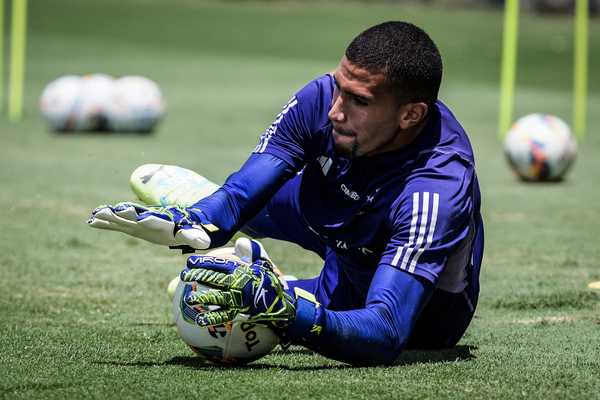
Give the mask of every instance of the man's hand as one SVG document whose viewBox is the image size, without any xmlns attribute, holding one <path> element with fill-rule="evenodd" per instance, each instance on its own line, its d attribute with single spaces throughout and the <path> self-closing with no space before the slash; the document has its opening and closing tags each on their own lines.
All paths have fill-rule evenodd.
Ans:
<svg viewBox="0 0 600 400">
<path fill-rule="evenodd" d="M 88 222 L 91 227 L 123 232 L 127 234 L 153 243 L 191 251 L 195 249 L 206 249 L 210 247 L 211 241 L 207 232 L 217 228 L 213 225 L 207 224 L 200 224 L 194 221 L 186 209 L 178 207 L 147 207 L 132 203 L 120 203 L 114 206 L 107 205 L 96 208 L 92 213 Z"/>
<path fill-rule="evenodd" d="M 195 255 L 188 258 L 186 269 L 182 271 L 180 277 L 183 282 L 196 282 L 211 289 L 200 291 L 187 298 L 186 302 L 191 305 L 201 304 L 206 306 L 215 305 L 221 308 L 217 310 L 204 312 L 196 321 L 200 326 L 218 325 L 232 320 L 239 314 L 247 314 L 249 322 L 267 324 L 275 328 L 281 328 L 293 321 L 295 314 L 294 300 L 285 291 L 281 282 L 273 271 L 271 263 L 259 242 L 245 238 L 241 238 L 236 241 L 236 253 L 242 261 L 207 255 Z"/>
</svg>

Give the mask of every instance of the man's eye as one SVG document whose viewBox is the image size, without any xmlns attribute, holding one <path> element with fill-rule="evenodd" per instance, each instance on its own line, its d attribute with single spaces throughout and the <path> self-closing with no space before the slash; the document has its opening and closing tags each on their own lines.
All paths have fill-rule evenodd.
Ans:
<svg viewBox="0 0 600 400">
<path fill-rule="evenodd" d="M 354 96 L 352 97 L 355 104 L 359 106 L 367 106 L 368 104 L 365 100 L 359 97 L 356 97 Z"/>
</svg>

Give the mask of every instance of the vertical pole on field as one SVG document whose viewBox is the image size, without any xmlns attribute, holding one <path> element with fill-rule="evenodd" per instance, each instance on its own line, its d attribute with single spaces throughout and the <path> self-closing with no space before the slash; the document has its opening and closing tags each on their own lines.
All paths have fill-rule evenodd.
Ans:
<svg viewBox="0 0 600 400">
<path fill-rule="evenodd" d="M 502 139 L 511 126 L 512 118 L 517 56 L 518 21 L 519 17 L 519 0 L 506 0 L 504 14 L 503 43 L 501 66 L 501 84 L 499 118 L 499 135 Z"/>
<path fill-rule="evenodd" d="M 0 0 L 0 116 L 3 112 L 4 96 L 4 0 Z"/>
<path fill-rule="evenodd" d="M 23 94 L 24 78 L 25 56 L 26 30 L 27 14 L 27 0 L 13 0 L 12 5 L 12 14 L 10 50 L 9 84 L 8 99 L 8 119 L 13 122 L 19 121 L 22 117 L 23 111 Z"/>
<path fill-rule="evenodd" d="M 588 68 L 588 31 L 589 9 L 588 0 L 577 0 L 575 14 L 574 56 L 573 97 L 573 122 L 574 130 L 578 138 L 582 139 L 585 133 L 587 118 L 587 90 Z"/>
</svg>

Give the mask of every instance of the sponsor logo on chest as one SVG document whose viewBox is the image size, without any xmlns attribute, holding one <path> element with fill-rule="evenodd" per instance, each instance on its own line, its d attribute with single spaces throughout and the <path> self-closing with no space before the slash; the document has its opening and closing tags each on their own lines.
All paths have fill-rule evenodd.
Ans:
<svg viewBox="0 0 600 400">
<path fill-rule="evenodd" d="M 346 185 L 342 183 L 340 186 L 341 189 L 344 194 L 353 200 L 356 201 L 360 200 L 360 195 L 355 191 L 351 191 Z"/>
</svg>

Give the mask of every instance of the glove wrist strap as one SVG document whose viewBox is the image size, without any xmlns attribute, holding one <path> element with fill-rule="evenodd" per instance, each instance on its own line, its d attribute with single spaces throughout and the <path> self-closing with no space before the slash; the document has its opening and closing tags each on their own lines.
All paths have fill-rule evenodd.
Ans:
<svg viewBox="0 0 600 400">
<path fill-rule="evenodd" d="M 298 342 L 309 341 L 313 338 L 320 335 L 322 331 L 323 327 L 321 320 L 323 311 L 322 307 L 313 294 L 296 286 L 294 290 L 296 301 L 296 313 L 294 321 L 287 329 L 287 334 L 292 341 L 300 341 Z"/>
</svg>

